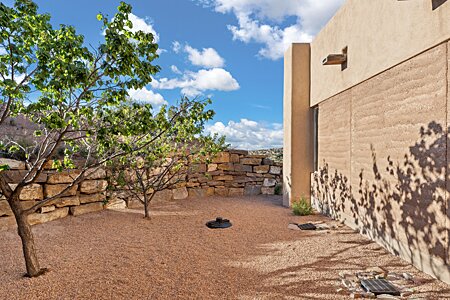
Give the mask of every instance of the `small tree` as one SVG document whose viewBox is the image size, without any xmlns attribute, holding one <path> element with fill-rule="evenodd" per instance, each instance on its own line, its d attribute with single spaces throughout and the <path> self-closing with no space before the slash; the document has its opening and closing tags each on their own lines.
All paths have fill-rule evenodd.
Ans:
<svg viewBox="0 0 450 300">
<path fill-rule="evenodd" d="M 76 34 L 74 27 L 62 25 L 56 29 L 51 26 L 49 14 L 38 14 L 36 4 L 30 0 L 16 0 L 13 8 L 0 2 L 0 125 L 11 116 L 22 115 L 38 127 L 34 133 L 37 139 L 34 147 L 24 148 L 27 171 L 13 191 L 8 184 L 4 172 L 8 168 L 7 164 L 0 166 L 0 191 L 6 197 L 15 217 L 22 242 L 27 274 L 31 277 L 39 276 L 42 272 L 36 253 L 32 231 L 27 216 L 59 198 L 62 194 L 107 162 L 120 157 L 130 155 L 157 143 L 179 118 L 183 118 L 195 101 L 185 106 L 171 108 L 169 115 L 163 110 L 156 114 L 150 105 L 128 104 L 128 89 L 141 89 L 151 81 L 151 75 L 159 72 L 159 67 L 151 63 L 157 56 L 157 45 L 152 34 L 132 30 L 133 25 L 129 19 L 131 6 L 122 2 L 112 20 L 100 14 L 96 17 L 103 24 L 104 40 L 96 49 L 85 47 L 83 36 Z M 44 199 L 29 209 L 23 208 L 18 198 L 22 190 L 36 181 L 43 170 L 61 147 L 64 147 L 63 158 L 54 160 L 52 165 L 59 170 L 75 167 L 73 156 L 83 148 L 85 155 L 76 177 L 60 194 Z M 7 144 L 9 154 L 19 150 L 20 146 L 11 141 L 3 141 L 3 149 Z M 0 133 L 0 141 L 7 138 Z"/>
<path fill-rule="evenodd" d="M 136 155 L 118 158 L 113 164 L 112 173 L 112 181 L 116 183 L 116 188 L 121 190 L 144 205 L 145 218 L 149 219 L 149 204 L 157 192 L 176 187 L 180 183 L 186 181 L 187 175 L 192 169 L 192 165 L 199 162 L 206 162 L 215 154 L 224 148 L 224 139 L 220 138 L 202 135 L 205 123 L 213 118 L 214 112 L 211 110 L 205 111 L 205 107 L 211 100 L 201 101 L 194 101 L 184 98 L 179 105 L 184 111 L 172 124 L 169 130 L 165 131 L 161 137 L 149 147 L 141 148 Z M 131 143 L 135 149 L 142 143 L 147 143 L 144 137 Z M 170 108 L 167 114 L 168 118 L 177 112 Z"/>
</svg>

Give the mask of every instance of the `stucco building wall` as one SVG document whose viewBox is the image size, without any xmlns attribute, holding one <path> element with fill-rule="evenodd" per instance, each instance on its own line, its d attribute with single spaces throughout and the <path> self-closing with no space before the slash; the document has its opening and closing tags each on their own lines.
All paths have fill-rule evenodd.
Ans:
<svg viewBox="0 0 450 300">
<path fill-rule="evenodd" d="M 311 106 L 315 105 L 408 59 L 437 45 L 450 38 L 450 2 L 441 0 L 400 1 L 394 0 L 347 0 L 336 14 L 317 36 L 311 44 Z M 322 59 L 331 54 L 340 53 L 344 47 L 348 47 L 348 68 L 342 72 L 340 66 L 322 66 Z"/>
<path fill-rule="evenodd" d="M 445 42 L 341 93 L 319 103 L 318 142 L 319 169 L 314 178 L 313 196 L 317 206 L 327 213 L 344 220 L 348 225 L 359 229 L 394 253 L 403 257 L 425 271 L 445 281 L 450 283 L 449 260 L 449 181 L 448 117 L 449 89 L 449 43 Z"/>
</svg>

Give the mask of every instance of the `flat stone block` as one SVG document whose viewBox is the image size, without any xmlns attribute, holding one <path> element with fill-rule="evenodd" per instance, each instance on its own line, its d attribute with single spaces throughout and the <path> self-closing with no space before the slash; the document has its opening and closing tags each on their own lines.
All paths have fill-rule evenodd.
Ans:
<svg viewBox="0 0 450 300">
<path fill-rule="evenodd" d="M 63 218 L 67 216 L 69 212 L 69 208 L 66 207 L 64 208 L 57 209 L 51 212 L 45 213 L 34 213 L 29 215 L 28 218 L 28 222 L 32 225 L 40 224 L 52 221 L 58 219 Z"/>
<path fill-rule="evenodd" d="M 101 193 L 97 193 L 95 194 L 89 194 L 85 195 L 81 194 L 78 196 L 80 204 L 83 204 L 97 202 L 103 202 L 106 198 L 107 197 L 103 194 Z"/>
<path fill-rule="evenodd" d="M 269 173 L 272 174 L 276 175 L 280 175 L 282 171 L 282 168 L 278 166 L 270 166 L 270 170 Z"/>
<path fill-rule="evenodd" d="M 265 178 L 263 184 L 264 187 L 274 187 L 276 184 L 277 183 L 275 179 L 271 178 Z"/>
<path fill-rule="evenodd" d="M 105 180 L 87 180 L 80 183 L 80 192 L 86 194 L 90 194 L 97 193 L 105 191 L 109 183 Z"/>
<path fill-rule="evenodd" d="M 54 201 L 51 201 L 55 206 L 59 208 L 69 206 L 75 206 L 80 205 L 80 201 L 79 196 L 73 196 L 69 197 L 65 197 L 59 198 Z"/>
<path fill-rule="evenodd" d="M 253 196 L 262 194 L 261 193 L 261 186 L 259 185 L 253 185 L 249 186 L 246 186 L 244 190 L 244 195 L 249 196 Z"/>
<path fill-rule="evenodd" d="M 10 170 L 25 170 L 26 168 L 25 162 L 11 159 L 5 158 L 0 158 L 0 165 L 8 165 Z"/>
<path fill-rule="evenodd" d="M 46 184 L 44 187 L 44 194 L 46 198 L 51 197 L 57 195 L 65 189 L 68 185 L 69 184 L 60 184 L 54 185 Z M 68 190 L 63 194 L 61 196 L 65 197 L 66 196 L 75 196 L 77 192 L 78 186 L 79 185 L 74 185 Z"/>
<path fill-rule="evenodd" d="M 186 199 L 189 195 L 186 187 L 181 188 L 175 189 L 171 192 L 173 192 L 173 199 L 175 200 L 179 200 Z"/>
<path fill-rule="evenodd" d="M 230 188 L 229 191 L 229 196 L 243 196 L 244 194 L 244 188 Z"/>
<path fill-rule="evenodd" d="M 220 176 L 214 176 L 214 180 L 219 181 L 233 181 L 234 177 L 231 175 L 222 175 Z"/>
<path fill-rule="evenodd" d="M 213 163 L 229 163 L 230 161 L 230 153 L 228 152 L 219 152 L 213 160 Z"/>
<path fill-rule="evenodd" d="M 72 171 L 65 171 L 48 174 L 48 179 L 47 184 L 51 184 L 72 183 L 75 179 L 80 173 L 79 171 L 74 170 Z"/>
<path fill-rule="evenodd" d="M 240 159 L 240 163 L 244 165 L 260 165 L 262 160 L 261 158 L 251 158 L 248 157 Z"/>
<path fill-rule="evenodd" d="M 215 195 L 226 197 L 229 195 L 229 189 L 225 187 L 216 187 L 214 190 Z"/>
<path fill-rule="evenodd" d="M 260 166 L 254 166 L 253 168 L 253 172 L 260 174 L 264 174 L 269 172 L 270 166 L 268 165 L 262 165 Z"/>
<path fill-rule="evenodd" d="M 70 207 L 70 214 L 74 216 L 76 216 L 89 213 L 101 211 L 103 210 L 103 203 L 99 202 L 94 202 L 96 203 L 83 204 L 79 206 L 76 206 Z"/>
<path fill-rule="evenodd" d="M 261 193 L 264 195 L 274 195 L 275 193 L 275 188 L 273 187 L 262 187 L 261 189 Z"/>
</svg>

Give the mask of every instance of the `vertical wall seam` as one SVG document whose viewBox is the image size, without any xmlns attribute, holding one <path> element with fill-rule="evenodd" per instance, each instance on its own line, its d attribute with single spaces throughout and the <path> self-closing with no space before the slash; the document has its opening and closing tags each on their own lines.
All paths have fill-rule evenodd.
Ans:
<svg viewBox="0 0 450 300">
<path fill-rule="evenodd" d="M 449 66 L 450 57 L 449 46 L 450 42 L 446 42 L 446 74 L 445 72 L 446 79 L 446 99 L 445 103 L 446 111 L 445 117 L 446 121 L 446 127 L 445 131 L 446 135 L 446 159 L 445 182 L 445 227 L 447 232 L 446 237 L 447 244 L 446 245 L 446 254 L 445 261 L 448 266 L 450 258 L 449 255 L 450 233 L 449 210 L 449 192 L 448 190 L 449 184 L 448 180 L 449 176 L 449 145 L 448 141 L 449 137 L 449 110 L 448 102 L 450 101 L 449 94 L 449 87 L 450 83 L 449 72 L 450 71 Z"/>
</svg>

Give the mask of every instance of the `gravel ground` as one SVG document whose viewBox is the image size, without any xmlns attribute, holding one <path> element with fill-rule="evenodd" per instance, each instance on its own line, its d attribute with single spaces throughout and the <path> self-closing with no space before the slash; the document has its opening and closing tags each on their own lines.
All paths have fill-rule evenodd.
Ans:
<svg viewBox="0 0 450 300">
<path fill-rule="evenodd" d="M 0 232 L 0 299 L 242 299 L 347 299 L 348 296 L 336 295 L 336 289 L 340 286 L 338 272 L 344 270 L 356 270 L 374 266 L 382 266 L 392 271 L 407 272 L 423 279 L 424 283 L 419 289 L 425 299 L 450 299 L 450 287 L 424 274 L 348 228 L 328 232 L 320 231 L 310 232 L 287 230 L 288 222 L 302 223 L 308 221 L 329 220 L 322 216 L 296 217 L 287 209 L 280 206 L 281 200 L 277 197 L 256 197 L 250 198 L 187 200 L 154 205 L 152 220 L 144 220 L 139 213 L 110 211 L 67 218 L 34 227 L 41 266 L 50 268 L 50 272 L 38 278 L 30 279 L 22 278 L 24 268 L 21 253 L 20 241 L 14 230 Z M 210 230 L 203 225 L 218 215 L 232 220 L 233 227 L 223 230 Z"/>
</svg>

